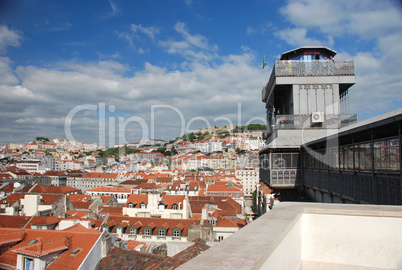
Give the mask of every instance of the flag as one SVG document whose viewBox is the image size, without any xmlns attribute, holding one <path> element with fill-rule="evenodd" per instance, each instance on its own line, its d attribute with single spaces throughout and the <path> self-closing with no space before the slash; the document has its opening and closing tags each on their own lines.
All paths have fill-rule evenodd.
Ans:
<svg viewBox="0 0 402 270">
<path fill-rule="evenodd" d="M 267 64 L 266 65 L 265 54 L 264 56 L 262 68 L 263 70 Z"/>
</svg>

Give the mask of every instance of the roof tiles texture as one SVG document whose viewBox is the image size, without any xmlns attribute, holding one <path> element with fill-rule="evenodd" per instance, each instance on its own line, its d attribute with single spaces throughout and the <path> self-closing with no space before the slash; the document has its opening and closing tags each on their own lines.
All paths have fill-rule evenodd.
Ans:
<svg viewBox="0 0 402 270">
<path fill-rule="evenodd" d="M 8 250 L 0 255 L 0 267 L 5 269 L 7 265 L 16 267 L 16 259 L 18 253 L 39 257 L 52 253 L 60 254 L 46 267 L 47 270 L 54 269 L 77 269 L 86 257 L 101 234 L 100 232 L 93 230 L 86 230 L 85 232 L 37 230 L 27 229 L 20 229 L 0 228 L 0 239 L 5 239 L 10 233 L 21 234 L 25 234 L 22 240 L 18 243 L 14 245 Z M 28 243 L 34 239 L 38 240 L 34 243 L 27 246 Z M 74 254 L 70 252 L 75 249 L 79 249 L 79 252 Z"/>
<path fill-rule="evenodd" d="M 209 248 L 203 240 L 197 239 L 193 245 L 172 257 L 163 256 L 149 253 L 145 253 L 136 251 L 112 247 L 109 251 L 108 255 L 100 261 L 96 268 L 98 270 L 126 269 L 139 270 L 148 269 L 152 270 L 161 269 L 161 270 L 174 269 L 177 267 L 193 258 Z"/>
</svg>

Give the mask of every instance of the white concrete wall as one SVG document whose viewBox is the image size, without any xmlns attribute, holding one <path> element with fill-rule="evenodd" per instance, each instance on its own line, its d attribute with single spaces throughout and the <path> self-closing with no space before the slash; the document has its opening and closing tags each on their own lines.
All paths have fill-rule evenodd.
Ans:
<svg viewBox="0 0 402 270">
<path fill-rule="evenodd" d="M 303 219 L 301 216 L 296 222 L 292 228 L 288 231 L 286 235 L 277 245 L 274 250 L 265 262 L 260 269 L 273 269 L 277 270 L 284 269 L 282 270 L 293 269 L 299 269 L 302 263 L 302 257 L 303 235 Z"/>
<path fill-rule="evenodd" d="M 106 232 L 103 232 L 99 237 L 98 239 L 86 257 L 78 268 L 79 270 L 84 269 L 86 270 L 95 269 L 98 263 L 102 258 L 102 240 L 104 236 L 105 238 Z"/>
<path fill-rule="evenodd" d="M 401 269 L 402 265 L 402 218 L 343 215 L 307 214 L 303 214 L 303 260 L 308 261 L 326 262 L 327 263 L 352 265 L 390 269 Z"/>
<path fill-rule="evenodd" d="M 38 210 L 38 206 L 40 205 L 40 195 L 25 195 L 24 200 L 21 200 L 22 205 L 23 203 L 24 209 L 24 215 L 27 216 L 31 216 L 35 215 Z"/>
</svg>

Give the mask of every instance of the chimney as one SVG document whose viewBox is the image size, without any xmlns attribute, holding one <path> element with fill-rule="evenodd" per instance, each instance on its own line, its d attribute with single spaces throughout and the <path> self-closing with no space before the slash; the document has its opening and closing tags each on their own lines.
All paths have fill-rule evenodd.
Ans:
<svg viewBox="0 0 402 270">
<path fill-rule="evenodd" d="M 110 235 L 109 234 L 105 234 L 103 238 L 102 239 L 102 249 L 101 247 L 102 254 L 102 258 L 107 256 L 107 254 L 109 250 L 112 246 L 112 240 Z"/>
</svg>

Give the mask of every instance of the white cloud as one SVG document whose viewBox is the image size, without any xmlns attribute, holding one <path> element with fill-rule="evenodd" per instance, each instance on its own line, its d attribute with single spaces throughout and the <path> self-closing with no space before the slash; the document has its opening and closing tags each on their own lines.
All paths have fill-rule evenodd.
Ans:
<svg viewBox="0 0 402 270">
<path fill-rule="evenodd" d="M 141 25 L 143 24 L 132 24 L 131 27 L 132 31 L 136 34 L 140 33 L 144 34 L 149 38 L 152 40 L 155 40 L 156 35 L 160 33 L 160 29 L 157 27 L 153 26 L 147 27 Z"/>
<path fill-rule="evenodd" d="M 270 28 L 272 27 L 272 23 L 271 22 L 268 22 L 261 24 L 256 27 L 248 26 L 246 30 L 246 32 L 248 35 L 257 34 L 255 33 L 263 34 Z"/>
<path fill-rule="evenodd" d="M 19 47 L 21 42 L 23 38 L 22 33 L 18 31 L 10 30 L 7 26 L 3 25 L 0 25 L 0 54 L 2 54 L 6 53 L 6 47 L 8 46 Z"/>
<path fill-rule="evenodd" d="M 350 33 L 354 34 L 363 39 L 370 39 L 389 32 L 391 30 L 400 29 L 402 24 L 401 10 L 391 1 L 359 0 L 360 1 L 338 0 L 329 0 L 325 1 L 315 0 L 290 0 L 287 5 L 281 8 L 280 12 L 294 25 L 301 28 L 317 29 L 321 33 L 339 36 Z"/>
<path fill-rule="evenodd" d="M 178 54 L 189 60 L 193 61 L 206 63 L 217 57 L 216 51 L 219 49 L 217 45 L 210 45 L 207 38 L 199 34 L 193 35 L 189 33 L 185 24 L 178 21 L 174 27 L 177 33 L 181 34 L 182 40 L 177 41 L 177 40 L 170 39 L 165 41 L 159 41 L 158 45 L 166 49 L 166 51 L 171 54 Z"/>
<path fill-rule="evenodd" d="M 187 124 L 193 117 L 206 117 L 214 126 L 214 118 L 221 116 L 229 117 L 237 125 L 237 116 L 238 102 L 243 108 L 241 114 L 243 124 L 253 117 L 264 116 L 264 107 L 260 99 L 261 86 L 265 84 L 267 74 L 260 69 L 252 66 L 255 61 L 254 55 L 247 53 L 241 55 L 231 55 L 221 58 L 222 65 L 214 67 L 194 63 L 190 71 L 170 71 L 163 67 L 146 63 L 142 71 L 136 73 L 131 77 L 124 77 L 120 73 L 125 67 L 117 62 L 103 62 L 83 64 L 64 63 L 60 65 L 68 67 L 68 71 L 57 71 L 32 66 L 20 67 L 15 72 L 22 85 L 0 87 L 0 124 L 7 123 L 7 129 L 1 128 L 5 133 L 3 141 L 14 132 L 19 133 L 18 138 L 28 138 L 21 133 L 40 134 L 44 127 L 49 131 L 49 136 L 65 137 L 62 121 L 74 107 L 84 104 L 92 104 L 99 108 L 100 104 L 105 104 L 106 111 L 109 105 L 114 105 L 117 112 L 108 112 L 108 117 L 124 116 L 126 120 L 133 116 L 142 118 L 151 130 L 151 107 L 157 105 L 167 105 L 177 109 L 184 117 Z M 73 120 L 73 135 L 78 139 L 93 143 L 98 139 L 99 129 L 97 111 L 81 111 Z M 174 109 L 157 109 L 154 119 L 156 136 L 168 139 L 178 136 L 181 129 L 179 115 Z M 139 127 L 138 123 L 131 123 L 127 129 L 127 137 L 137 138 Z M 133 129 L 137 130 L 136 136 L 128 131 Z M 193 127 L 199 126 L 202 122 L 196 122 Z"/>
<path fill-rule="evenodd" d="M 325 41 L 307 37 L 308 32 L 306 28 L 295 28 L 291 29 L 289 28 L 285 28 L 275 33 L 276 36 L 281 39 L 285 41 L 289 44 L 295 46 L 304 46 L 315 45 L 313 46 L 321 45 L 325 45 L 329 47 L 332 47 L 334 42 L 332 37 L 329 36 L 327 40 Z"/>
<path fill-rule="evenodd" d="M 11 67 L 10 68 L 11 62 L 11 61 L 9 58 L 5 57 L 0 57 L 0 75 L 1 73 L 0 80 L 0 84 L 13 85 L 18 84 L 18 79 L 15 75 Z"/>
</svg>

